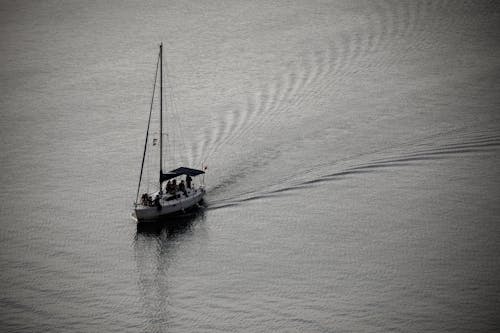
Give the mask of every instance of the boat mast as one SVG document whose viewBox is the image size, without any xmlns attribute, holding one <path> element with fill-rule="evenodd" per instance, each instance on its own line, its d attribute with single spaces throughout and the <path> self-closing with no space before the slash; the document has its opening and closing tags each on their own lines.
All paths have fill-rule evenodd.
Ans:
<svg viewBox="0 0 500 333">
<path fill-rule="evenodd" d="M 161 42 L 160 47 L 160 168 L 159 189 L 161 192 L 162 188 L 162 174 L 163 174 L 162 170 L 163 164 L 162 154 L 163 148 L 162 150 L 163 140 L 163 115 L 162 117 L 163 109 L 163 72 L 162 67 L 163 57 L 162 53 L 163 45 Z"/>
</svg>

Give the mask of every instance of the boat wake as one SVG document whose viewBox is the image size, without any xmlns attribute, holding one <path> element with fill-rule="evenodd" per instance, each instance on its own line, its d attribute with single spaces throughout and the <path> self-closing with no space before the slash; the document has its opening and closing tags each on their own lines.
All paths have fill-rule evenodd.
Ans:
<svg viewBox="0 0 500 333">
<path fill-rule="evenodd" d="M 218 194 L 225 192 L 237 182 L 238 176 L 229 179 L 213 187 L 209 192 L 215 199 L 208 202 L 207 209 L 211 210 L 224 208 L 243 204 L 251 201 L 287 195 L 289 193 L 303 189 L 319 186 L 323 183 L 344 180 L 350 177 L 356 177 L 367 174 L 381 172 L 389 168 L 415 167 L 421 164 L 443 159 L 461 158 L 465 155 L 497 154 L 500 148 L 500 135 L 493 133 L 483 133 L 464 135 L 462 129 L 434 135 L 418 140 L 418 144 L 411 145 L 407 143 L 386 149 L 365 153 L 358 156 L 316 165 L 304 170 L 299 170 L 263 187 L 259 184 L 260 189 L 250 188 L 239 193 L 230 193 L 230 196 L 218 198 Z M 436 138 L 442 139 L 447 136 L 447 143 L 436 144 Z"/>
<path fill-rule="evenodd" d="M 397 167 L 405 167 L 466 154 L 487 153 L 498 148 L 498 137 L 495 130 L 487 131 L 464 127 L 443 131 L 423 137 L 421 132 L 404 143 L 388 146 L 397 140 L 398 132 L 388 133 L 378 150 L 374 149 L 369 136 L 373 134 L 382 137 L 387 133 L 376 130 L 377 126 L 403 128 L 409 124 L 398 120 L 411 121 L 416 119 L 416 126 L 429 126 L 427 114 L 422 105 L 427 105 L 445 117 L 455 111 L 445 106 L 428 103 L 434 87 L 432 76 L 420 78 L 420 85 L 401 90 L 400 85 L 408 81 L 410 77 L 404 77 L 405 70 L 414 78 L 416 68 L 405 66 L 415 62 L 415 57 L 440 55 L 433 53 L 450 46 L 435 35 L 436 30 L 454 37 L 464 22 L 471 19 L 470 12 L 474 12 L 472 24 L 482 24 L 479 19 L 490 6 L 486 4 L 450 6 L 448 2 L 396 2 L 389 0 L 371 3 L 349 22 L 340 22 L 344 30 L 332 25 L 333 34 L 318 35 L 309 47 L 298 47 L 298 51 L 275 62 L 273 66 L 255 64 L 250 73 L 239 73 L 238 80 L 247 80 L 226 96 L 227 100 L 207 111 L 211 126 L 193 134 L 185 152 L 191 165 L 215 165 L 213 169 L 220 174 L 208 175 L 209 209 L 216 209 L 272 196 L 281 195 L 302 188 Z M 287 166 L 289 159 L 285 156 L 293 149 L 316 150 L 321 145 L 332 146 L 314 156 L 303 154 L 304 163 Z M 360 132 L 359 139 L 349 143 L 360 145 L 349 149 L 341 141 L 343 135 L 353 136 Z M 395 80 L 382 91 L 379 82 L 363 82 L 371 77 Z M 303 147 L 290 147 L 296 144 L 300 145 L 316 135 L 327 135 L 329 137 Z M 447 97 L 454 101 L 456 92 L 454 88 Z M 403 71 L 393 75 L 397 63 Z M 451 10 L 453 19 L 442 20 Z M 333 151 L 340 144 L 345 151 Z M 462 115 L 466 106 L 459 106 Z M 378 110 L 384 104 L 388 110 Z"/>
</svg>

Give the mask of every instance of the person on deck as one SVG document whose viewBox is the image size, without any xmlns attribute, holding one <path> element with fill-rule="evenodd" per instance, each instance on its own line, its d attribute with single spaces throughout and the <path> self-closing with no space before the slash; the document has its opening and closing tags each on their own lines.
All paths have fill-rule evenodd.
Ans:
<svg viewBox="0 0 500 333">
<path fill-rule="evenodd" d="M 176 179 L 173 179 L 172 183 L 171 185 L 172 189 L 171 193 L 174 194 L 176 193 L 178 189 L 176 181 Z"/>
<path fill-rule="evenodd" d="M 171 183 L 171 182 L 169 179 L 166 185 L 166 188 L 165 189 L 166 193 L 170 193 L 171 191 L 171 186 L 172 188 Z"/>
<path fill-rule="evenodd" d="M 185 185 L 184 180 L 181 180 L 180 184 L 179 185 L 179 189 L 186 197 L 188 196 L 187 193 Z"/>
<path fill-rule="evenodd" d="M 187 174 L 186 179 L 186 184 L 188 189 L 191 189 L 191 185 L 192 179 L 189 174 L 188 176 Z"/>
<path fill-rule="evenodd" d="M 141 196 L 141 203 L 143 206 L 147 206 L 148 204 L 148 195 L 149 194 L 145 193 Z"/>
</svg>

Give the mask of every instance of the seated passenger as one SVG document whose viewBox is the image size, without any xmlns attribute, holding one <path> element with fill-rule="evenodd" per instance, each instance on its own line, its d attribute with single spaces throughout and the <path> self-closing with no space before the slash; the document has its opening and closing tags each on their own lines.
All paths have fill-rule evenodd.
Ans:
<svg viewBox="0 0 500 333">
<path fill-rule="evenodd" d="M 159 207 L 160 205 L 160 200 L 159 195 L 156 195 L 154 200 L 153 205 Z"/>
<path fill-rule="evenodd" d="M 173 179 L 172 183 L 171 187 L 172 185 L 172 194 L 175 194 L 177 192 L 178 188 L 176 181 L 176 179 Z"/>
</svg>

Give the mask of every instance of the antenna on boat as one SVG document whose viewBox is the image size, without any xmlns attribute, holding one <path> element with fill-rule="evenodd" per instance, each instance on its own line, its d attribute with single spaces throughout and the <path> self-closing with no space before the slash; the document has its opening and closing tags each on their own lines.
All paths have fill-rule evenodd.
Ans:
<svg viewBox="0 0 500 333">
<path fill-rule="evenodd" d="M 163 150 L 162 145 L 163 147 L 163 115 L 162 117 L 163 109 L 163 70 L 162 66 L 163 60 L 163 56 L 162 51 L 163 47 L 163 43 L 161 41 L 160 46 L 160 167 L 159 188 L 160 192 L 162 189 L 162 178 L 163 170 L 162 172 L 163 163 L 162 154 Z"/>
</svg>

